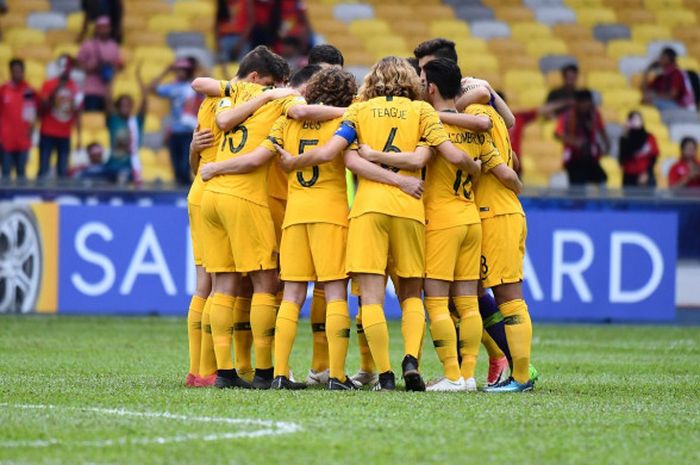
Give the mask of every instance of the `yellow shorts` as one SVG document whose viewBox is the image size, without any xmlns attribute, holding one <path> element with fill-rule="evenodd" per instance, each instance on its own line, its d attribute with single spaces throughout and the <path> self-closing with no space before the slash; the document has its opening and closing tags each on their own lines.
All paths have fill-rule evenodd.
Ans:
<svg viewBox="0 0 700 465">
<path fill-rule="evenodd" d="M 437 230 L 430 230 L 426 232 L 426 278 L 445 281 L 471 281 L 480 279 L 480 263 L 482 239 L 482 231 L 480 222 L 469 225 L 462 225 L 450 228 Z"/>
<path fill-rule="evenodd" d="M 365 213 L 350 220 L 348 236 L 347 259 L 346 270 L 350 273 L 374 274 L 385 275 L 387 270 L 387 262 L 390 255 L 393 262 L 393 269 L 400 278 L 422 278 L 424 274 L 425 244 L 425 225 L 416 220 L 391 216 L 379 213 Z"/>
<path fill-rule="evenodd" d="M 202 222 L 200 205 L 195 205 L 188 202 L 188 212 L 190 227 L 190 232 L 193 252 L 194 264 L 201 267 L 203 264 Z"/>
<path fill-rule="evenodd" d="M 521 282 L 523 278 L 523 262 L 525 254 L 525 244 L 527 233 L 527 229 L 525 217 L 519 214 L 508 214 L 482 219 L 482 229 L 481 276 L 483 287 L 488 288 L 504 284 Z"/>
<path fill-rule="evenodd" d="M 274 197 L 268 197 L 268 203 L 273 223 L 274 223 L 275 232 L 278 246 L 280 245 L 282 236 L 282 228 L 286 207 L 287 201 L 283 199 L 279 199 Z"/>
<path fill-rule="evenodd" d="M 345 279 L 347 275 L 345 271 L 345 258 L 348 227 L 327 223 L 291 224 L 283 230 L 280 251 L 281 277 L 282 281 L 307 282 L 312 281 L 325 282 Z"/>
<path fill-rule="evenodd" d="M 202 200 L 201 210 L 202 222 L 202 238 L 206 243 L 204 261 L 208 272 L 250 272 L 277 268 L 278 249 L 272 219 L 268 208 L 231 195 L 205 191 Z"/>
</svg>

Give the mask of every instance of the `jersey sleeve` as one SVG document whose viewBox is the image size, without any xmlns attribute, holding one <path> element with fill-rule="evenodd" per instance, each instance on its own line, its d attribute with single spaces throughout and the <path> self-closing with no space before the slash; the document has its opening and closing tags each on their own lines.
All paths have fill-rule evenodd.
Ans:
<svg viewBox="0 0 700 465">
<path fill-rule="evenodd" d="M 231 98 L 221 98 L 218 103 L 216 107 L 215 114 L 217 115 L 225 111 L 232 110 L 233 108 L 233 102 Z"/>
<path fill-rule="evenodd" d="M 234 102 L 241 90 L 241 83 L 235 82 L 234 81 L 220 80 L 219 83 L 220 93 L 220 97 L 231 98 Z"/>
<path fill-rule="evenodd" d="M 288 119 L 286 116 L 280 116 L 275 122 L 272 127 L 268 137 L 263 140 L 260 146 L 272 152 L 276 151 L 274 144 L 281 146 L 285 145 L 284 144 L 284 132 Z"/>
<path fill-rule="evenodd" d="M 498 166 L 505 163 L 492 138 L 491 135 L 486 132 L 481 134 L 483 134 L 485 138 L 483 143 L 481 145 L 481 150 L 479 157 L 482 163 L 482 172 L 486 173 Z"/>
<path fill-rule="evenodd" d="M 443 126 L 439 118 L 439 115 L 435 109 L 425 102 L 421 102 L 419 121 L 420 141 L 419 146 L 424 145 L 436 147 L 449 140 L 449 136 Z"/>
<path fill-rule="evenodd" d="M 291 108 L 297 105 L 304 105 L 307 103 L 303 96 L 290 96 L 283 99 L 282 104 L 282 114 L 286 117 L 288 113 Z"/>
<path fill-rule="evenodd" d="M 358 122 L 358 115 L 361 103 L 352 103 L 346 110 L 342 118 L 341 127 L 344 125 L 356 130 Z"/>
</svg>

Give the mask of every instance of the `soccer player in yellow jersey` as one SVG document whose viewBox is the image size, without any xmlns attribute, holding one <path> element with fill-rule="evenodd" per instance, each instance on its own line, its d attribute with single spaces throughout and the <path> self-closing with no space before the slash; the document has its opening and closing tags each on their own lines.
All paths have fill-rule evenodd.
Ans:
<svg viewBox="0 0 700 465">
<path fill-rule="evenodd" d="M 383 390 L 395 390 L 395 379 L 389 358 L 387 327 L 383 309 L 387 260 L 391 255 L 400 283 L 401 306 L 403 311 L 402 328 L 405 355 L 402 365 L 407 390 L 426 390 L 419 372 L 417 359 L 425 328 L 425 314 L 421 300 L 422 280 L 424 272 L 424 208 L 420 196 L 422 189 L 419 184 L 414 196 L 397 187 L 398 179 L 377 171 L 378 166 L 361 158 L 352 150 L 346 153 L 346 166 L 360 176 L 359 186 L 350 216 L 346 270 L 359 279 L 362 302 L 363 328 L 380 376 L 377 388 Z M 405 58 L 386 57 L 373 66 L 366 78 L 360 93 L 361 101 L 353 104 L 344 115 L 341 127 L 330 141 L 314 154 L 322 159 L 344 149 L 356 139 L 376 150 L 396 153 L 429 152 L 431 146 L 438 149 L 470 174 L 478 175 L 479 165 L 451 144 L 434 109 L 428 104 L 417 100 L 421 94 L 420 79 Z M 382 167 L 390 173 L 400 173 L 419 182 L 422 165 L 417 164 L 409 170 L 400 170 L 387 165 Z M 306 155 L 291 161 L 291 169 L 314 163 L 315 159 Z"/>
</svg>

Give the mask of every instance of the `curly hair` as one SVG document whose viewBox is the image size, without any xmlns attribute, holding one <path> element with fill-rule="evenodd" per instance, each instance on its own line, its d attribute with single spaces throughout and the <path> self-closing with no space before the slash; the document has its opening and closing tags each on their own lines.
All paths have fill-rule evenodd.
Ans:
<svg viewBox="0 0 700 465">
<path fill-rule="evenodd" d="M 404 97 L 414 100 L 420 99 L 422 92 L 422 87 L 420 79 L 412 66 L 406 59 L 393 56 L 389 56 L 382 59 L 373 66 L 365 78 L 359 93 L 361 100 L 368 100 L 377 97 L 389 96 L 400 97 Z"/>
<path fill-rule="evenodd" d="M 307 84 L 305 95 L 306 100 L 310 103 L 322 103 L 326 105 L 341 107 L 347 107 L 352 103 L 353 99 L 357 92 L 357 86 L 354 75 L 337 67 L 329 67 L 321 70 L 313 75 Z"/>
</svg>

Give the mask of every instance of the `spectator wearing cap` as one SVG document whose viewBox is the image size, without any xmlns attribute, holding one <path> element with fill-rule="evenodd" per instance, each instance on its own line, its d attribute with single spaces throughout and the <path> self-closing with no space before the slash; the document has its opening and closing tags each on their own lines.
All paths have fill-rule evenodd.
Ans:
<svg viewBox="0 0 700 465">
<path fill-rule="evenodd" d="M 235 61 L 239 61 L 250 49 L 249 37 L 252 29 L 253 5 L 253 0 L 218 0 L 217 5 L 217 23 L 218 55 L 220 62 Z"/>
<path fill-rule="evenodd" d="M 173 169 L 177 183 L 182 186 L 190 185 L 189 149 L 192 138 L 192 134 L 197 124 L 197 112 L 202 99 L 190 86 L 194 76 L 196 65 L 191 58 L 181 58 L 162 72 L 150 85 L 150 91 L 155 94 L 170 101 L 171 107 L 168 135 L 168 142 Z M 170 72 L 175 72 L 175 80 L 167 84 L 160 84 Z"/>
<path fill-rule="evenodd" d="M 13 166 L 18 180 L 22 181 L 26 179 L 26 165 L 31 144 L 31 138 L 39 103 L 37 94 L 25 80 L 25 70 L 24 61 L 17 59 L 12 59 L 9 64 L 11 80 L 0 87 L 0 150 L 2 157 L 2 176 L 5 180 L 10 178 Z"/>
<path fill-rule="evenodd" d="M 108 88 L 123 65 L 123 61 L 119 45 L 111 36 L 111 19 L 107 16 L 101 16 L 95 20 L 95 30 L 93 38 L 84 42 L 80 49 L 77 57 L 79 64 L 86 73 L 85 84 L 85 111 L 105 111 Z"/>
<path fill-rule="evenodd" d="M 652 63 L 645 72 L 643 79 L 644 102 L 656 106 L 660 111 L 671 109 L 681 109 L 695 110 L 695 105 L 693 93 L 685 74 L 677 65 L 677 53 L 673 48 L 667 47 L 662 50 L 658 60 Z"/>
<path fill-rule="evenodd" d="M 77 145 L 80 149 L 81 141 L 80 113 L 83 97 L 78 86 L 70 77 L 74 62 L 70 56 L 63 54 L 58 60 L 59 76 L 44 82 L 41 92 L 41 122 L 39 148 L 39 167 L 38 176 L 40 180 L 46 178 L 50 173 L 50 161 L 53 151 L 57 151 L 57 174 L 60 179 L 68 176 L 68 166 L 70 150 L 70 141 L 73 128 L 76 128 L 78 138 Z"/>
<path fill-rule="evenodd" d="M 680 158 L 670 169 L 668 177 L 668 185 L 672 188 L 700 188 L 700 161 L 697 154 L 698 145 L 696 140 L 690 137 L 686 137 L 682 139 L 680 146 L 681 153 Z"/>
<path fill-rule="evenodd" d="M 569 107 L 573 106 L 576 92 L 578 89 L 579 69 L 576 64 L 572 63 L 565 66 L 560 69 L 562 80 L 562 85 L 550 91 L 546 99 L 546 104 L 559 104 L 555 106 L 556 110 L 550 113 L 544 114 L 544 116 L 551 117 L 561 116 Z"/>
<path fill-rule="evenodd" d="M 619 140 L 619 160 L 623 173 L 623 187 L 654 187 L 656 183 L 654 172 L 654 166 L 660 153 L 655 137 L 645 129 L 643 118 L 639 112 L 634 111 L 629 113 L 625 126 L 625 131 Z"/>
<path fill-rule="evenodd" d="M 570 186 L 582 186 L 589 183 L 604 185 L 607 180 L 607 176 L 600 164 L 600 159 L 609 149 L 610 145 L 608 136 L 601 116 L 594 106 L 592 93 L 588 90 L 580 90 L 575 93 L 574 106 L 568 110 L 559 118 L 555 135 L 564 145 L 563 163 L 568 175 Z"/>
<path fill-rule="evenodd" d="M 118 43 L 122 44 L 123 27 L 122 29 L 123 8 L 123 4 L 122 0 L 81 0 L 81 9 L 83 12 L 83 24 L 77 40 L 78 43 L 82 43 L 86 36 L 90 25 L 102 16 L 108 16 L 111 22 L 111 37 Z"/>
</svg>

